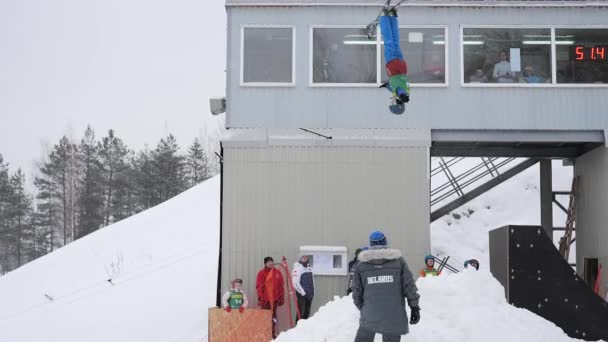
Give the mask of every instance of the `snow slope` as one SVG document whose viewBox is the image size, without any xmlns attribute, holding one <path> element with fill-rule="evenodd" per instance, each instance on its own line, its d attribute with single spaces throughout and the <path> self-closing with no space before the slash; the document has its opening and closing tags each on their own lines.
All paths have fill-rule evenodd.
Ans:
<svg viewBox="0 0 608 342">
<path fill-rule="evenodd" d="M 452 342 L 456 341 L 477 342 L 503 342 L 524 341 L 547 342 L 577 341 L 566 336 L 561 329 L 550 322 L 526 310 L 513 307 L 506 302 L 502 286 L 498 283 L 488 271 L 467 270 L 461 273 L 434 278 L 420 278 L 417 282 L 421 296 L 421 321 L 416 325 L 410 327 L 410 334 L 404 339 L 410 342 Z M 358 326 L 359 313 L 354 305 L 350 296 L 336 299 L 324 306 L 312 318 L 300 322 L 296 328 L 279 336 L 277 342 L 353 342 Z M 375 341 L 382 341 L 381 336 L 377 335 Z"/>
<path fill-rule="evenodd" d="M 151 209 L 100 230 L 0 278 L 0 341 L 25 342 L 42 340 L 68 342 L 90 341 L 119 342 L 147 341 L 170 342 L 177 341 L 192 342 L 207 341 L 207 308 L 215 304 L 219 235 L 219 212 L 220 178 L 216 176 L 168 201 Z"/>
</svg>

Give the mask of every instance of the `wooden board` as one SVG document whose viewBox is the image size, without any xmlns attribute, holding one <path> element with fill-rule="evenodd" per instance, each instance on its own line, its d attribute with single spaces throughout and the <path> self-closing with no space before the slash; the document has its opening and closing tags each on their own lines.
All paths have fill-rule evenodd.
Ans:
<svg viewBox="0 0 608 342">
<path fill-rule="evenodd" d="M 270 310 L 252 309 L 246 309 L 242 314 L 238 310 L 234 310 L 229 313 L 222 309 L 218 308 L 209 308 L 209 342 L 267 342 L 272 340 L 271 325 L 271 320 L 272 314 Z"/>
</svg>

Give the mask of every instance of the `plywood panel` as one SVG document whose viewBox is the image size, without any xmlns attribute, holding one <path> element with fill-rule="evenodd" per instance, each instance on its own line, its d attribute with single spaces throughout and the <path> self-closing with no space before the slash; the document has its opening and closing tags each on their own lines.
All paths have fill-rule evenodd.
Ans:
<svg viewBox="0 0 608 342">
<path fill-rule="evenodd" d="M 272 340 L 271 325 L 271 310 L 247 309 L 241 313 L 237 310 L 229 312 L 219 308 L 209 308 L 209 342 L 267 342 Z"/>
</svg>

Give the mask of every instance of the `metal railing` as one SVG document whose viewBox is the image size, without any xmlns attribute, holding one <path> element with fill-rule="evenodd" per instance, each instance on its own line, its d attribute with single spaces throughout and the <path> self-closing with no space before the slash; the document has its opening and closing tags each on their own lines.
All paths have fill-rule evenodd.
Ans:
<svg viewBox="0 0 608 342">
<path fill-rule="evenodd" d="M 437 179 L 441 175 L 445 176 L 446 181 L 432 188 L 430 196 L 431 202 L 431 207 L 437 206 L 445 201 L 454 197 L 463 197 L 466 189 L 476 184 L 481 184 L 482 182 L 500 175 L 502 171 L 506 170 L 508 165 L 514 162 L 517 158 L 479 158 L 480 161 L 462 171 L 457 173 L 452 170 L 456 165 L 463 165 L 464 157 L 454 157 L 450 158 L 436 157 L 431 159 L 431 163 L 437 165 L 431 169 L 431 178 Z"/>
</svg>

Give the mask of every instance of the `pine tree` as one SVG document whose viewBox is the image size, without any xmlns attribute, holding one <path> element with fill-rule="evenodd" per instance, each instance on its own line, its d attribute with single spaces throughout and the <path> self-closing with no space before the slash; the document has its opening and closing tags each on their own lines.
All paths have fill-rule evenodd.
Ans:
<svg viewBox="0 0 608 342">
<path fill-rule="evenodd" d="M 51 180 L 57 186 L 55 195 L 59 198 L 62 212 L 61 219 L 63 246 L 69 242 L 73 241 L 77 219 L 77 212 L 76 203 L 78 178 L 77 163 L 77 155 L 78 149 L 76 145 L 70 142 L 68 138 L 65 136 L 60 139 L 59 145 L 55 145 L 53 152 L 48 156 L 52 171 Z"/>
<path fill-rule="evenodd" d="M 179 155 L 179 147 L 174 136 L 170 134 L 166 139 L 161 139 L 153 154 L 153 174 L 155 193 L 154 204 L 158 204 L 167 200 L 178 194 L 186 188 L 184 173 L 184 168 L 183 157 Z"/>
<path fill-rule="evenodd" d="M 32 199 L 30 195 L 25 192 L 25 177 L 20 168 L 16 172 L 10 179 L 11 194 L 10 209 L 10 240 L 16 252 L 16 267 L 20 267 L 23 263 L 24 252 L 24 246 L 27 245 L 30 238 L 31 226 L 32 204 Z"/>
<path fill-rule="evenodd" d="M 113 213 L 113 207 L 115 192 L 117 191 L 118 181 L 123 177 L 126 170 L 126 157 L 128 153 L 128 149 L 121 139 L 115 136 L 114 131 L 110 130 L 107 136 L 103 138 L 99 146 L 100 150 L 100 156 L 104 181 L 104 223 L 106 226 L 114 222 Z"/>
<path fill-rule="evenodd" d="M 209 178 L 210 176 L 209 162 L 206 154 L 197 137 L 189 148 L 188 153 L 186 158 L 187 168 L 187 177 L 189 186 L 193 186 Z"/>
<path fill-rule="evenodd" d="M 133 178 L 132 176 L 133 185 L 137 199 L 137 211 L 145 210 L 151 207 L 155 204 L 155 183 L 154 174 L 153 157 L 152 153 L 147 148 L 138 153 L 131 161 L 131 168 L 133 171 Z"/>
<path fill-rule="evenodd" d="M 10 186 L 8 164 L 5 164 L 2 156 L 0 153 L 0 274 L 4 273 L 9 271 L 9 226 L 11 189 Z"/>
<path fill-rule="evenodd" d="M 95 134 L 92 128 L 88 126 L 85 132 L 84 138 L 81 140 L 79 150 L 79 162 L 81 170 L 80 189 L 78 196 L 79 222 L 76 238 L 82 237 L 100 228 L 104 223 L 104 218 L 102 213 L 104 201 L 104 181 L 99 151 L 100 147 L 95 138 Z"/>
<path fill-rule="evenodd" d="M 61 210 L 57 193 L 57 187 L 53 179 L 55 173 L 53 166 L 50 162 L 43 162 L 39 169 L 40 175 L 35 177 L 34 184 L 38 190 L 36 197 L 38 201 L 37 206 L 37 210 L 35 216 L 35 224 L 40 250 L 42 255 L 53 251 L 56 243 L 56 232 L 59 227 L 59 213 Z"/>
</svg>

